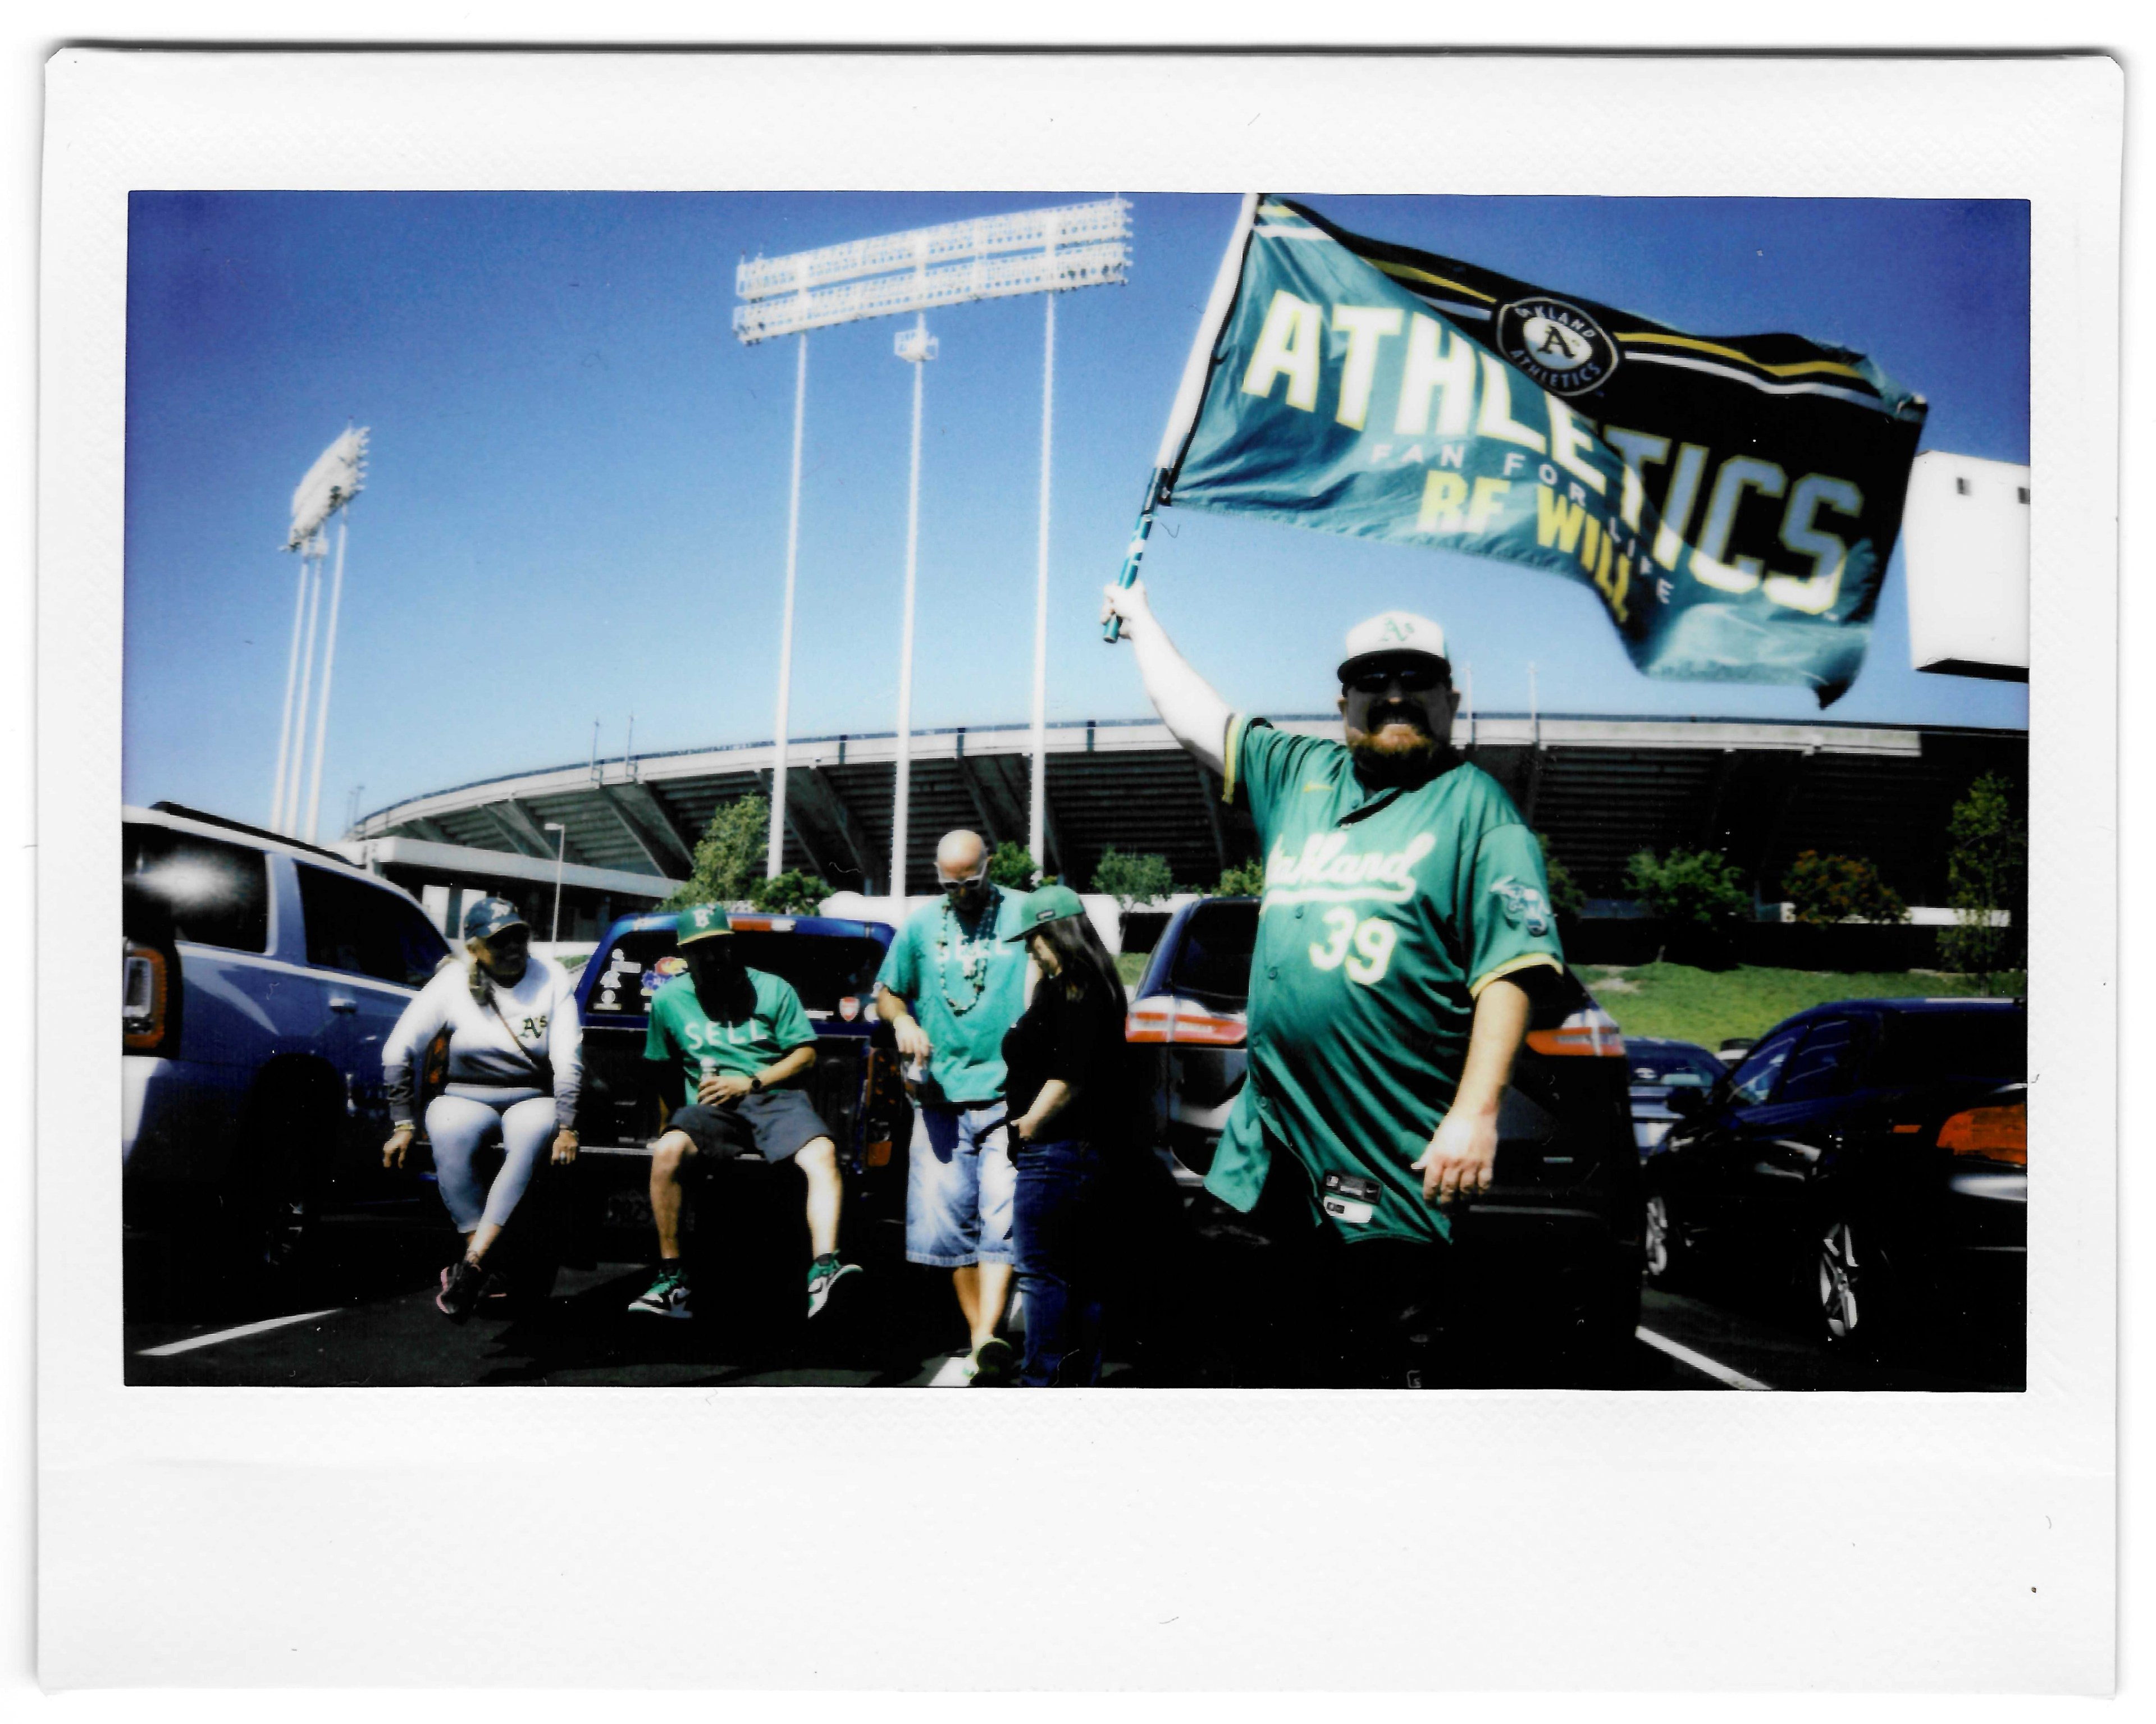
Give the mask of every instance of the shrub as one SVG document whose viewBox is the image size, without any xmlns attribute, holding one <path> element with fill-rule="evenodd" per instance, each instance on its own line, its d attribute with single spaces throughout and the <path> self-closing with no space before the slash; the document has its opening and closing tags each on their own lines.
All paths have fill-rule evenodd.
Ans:
<svg viewBox="0 0 2156 1724">
<path fill-rule="evenodd" d="M 1908 919 L 1907 904 L 1882 879 L 1868 859 L 1825 855 L 1807 849 L 1796 858 L 1781 885 L 1799 922 L 1816 925 L 1840 923 L 1851 920 L 1877 923 L 1902 923 Z"/>
<path fill-rule="evenodd" d="M 988 859 L 988 876 L 993 884 L 1016 891 L 1025 892 L 1033 890 L 1039 870 L 1029 849 L 1014 841 L 1007 840 L 997 845 Z"/>
<path fill-rule="evenodd" d="M 1584 909 L 1587 896 L 1552 850 L 1548 837 L 1537 831 L 1534 834 L 1542 853 L 1550 905 L 1559 917 L 1576 917 Z"/>
<path fill-rule="evenodd" d="M 1674 849 L 1661 860 L 1650 850 L 1634 854 L 1627 868 L 1629 887 L 1645 901 L 1654 915 L 1667 921 L 1717 931 L 1728 929 L 1751 915 L 1752 900 L 1738 865 L 1713 851 Z"/>
<path fill-rule="evenodd" d="M 1210 895 L 1217 896 L 1260 896 L 1264 888 L 1264 865 L 1259 859 L 1253 858 L 1224 870 L 1218 881 L 1210 890 Z"/>
<path fill-rule="evenodd" d="M 789 870 L 778 875 L 752 883 L 747 898 L 757 911 L 773 914 L 800 916 L 816 914 L 824 899 L 832 895 L 832 886 L 820 877 L 799 870 Z"/>
<path fill-rule="evenodd" d="M 1111 845 L 1104 851 L 1092 876 L 1091 890 L 1113 895 L 1125 911 L 1170 895 L 1175 890 L 1172 870 L 1165 858 L 1159 854 L 1122 853 Z"/>
</svg>

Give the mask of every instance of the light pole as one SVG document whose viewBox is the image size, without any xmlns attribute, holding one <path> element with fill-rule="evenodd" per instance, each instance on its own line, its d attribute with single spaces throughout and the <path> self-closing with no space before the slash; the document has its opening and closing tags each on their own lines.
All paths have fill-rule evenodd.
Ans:
<svg viewBox="0 0 2156 1724">
<path fill-rule="evenodd" d="M 273 829 L 296 835 L 300 829 L 300 796 L 317 623 L 320 618 L 326 529 L 331 517 L 348 506 L 364 487 L 368 431 L 349 426 L 315 461 L 292 495 L 290 523 L 284 548 L 300 555 L 301 569 L 279 747 L 277 784 L 270 820 Z M 306 839 L 316 839 L 336 633 L 347 526 L 341 521 L 319 701 L 315 716 L 315 752 L 306 815 Z M 304 646 L 301 637 L 301 614 L 305 617 Z"/>
<path fill-rule="evenodd" d="M 916 605 L 921 438 L 924 364 L 936 357 L 938 342 L 925 331 L 925 317 L 917 314 L 914 329 L 899 331 L 893 346 L 897 357 L 913 366 L 911 461 L 901 632 L 899 704 L 896 741 L 894 801 L 891 865 L 891 895 L 901 900 L 906 895 L 906 868 L 909 814 L 911 713 Z"/>
<path fill-rule="evenodd" d="M 917 326 L 898 337 L 899 357 L 921 364 L 934 350 L 918 320 L 925 310 L 1038 292 L 1050 296 L 1043 414 L 1042 521 L 1037 598 L 1045 605 L 1050 427 L 1052 420 L 1055 294 L 1124 282 L 1130 259 L 1130 203 L 1114 197 L 1099 202 L 960 221 L 774 258 L 745 260 L 737 267 L 733 331 L 744 345 L 885 316 L 916 315 Z M 793 482 L 789 497 L 787 566 L 767 875 L 779 873 L 785 819 L 787 733 L 806 353 L 804 340 L 797 355 Z M 909 505 L 908 581 L 893 834 L 893 895 L 902 895 L 907 764 L 910 751 L 911 626 L 917 491 L 920 373 L 916 370 L 915 497 Z M 1035 618 L 1034 845 L 1038 854 L 1045 814 L 1045 608 Z M 927 342 L 926 352 L 908 353 L 908 341 Z"/>
<path fill-rule="evenodd" d="M 557 871 L 552 916 L 550 926 L 550 945 L 557 940 L 563 863 L 566 844 L 566 828 L 562 823 L 550 821 L 544 823 L 545 829 L 555 831 L 561 835 L 557 840 Z"/>
</svg>

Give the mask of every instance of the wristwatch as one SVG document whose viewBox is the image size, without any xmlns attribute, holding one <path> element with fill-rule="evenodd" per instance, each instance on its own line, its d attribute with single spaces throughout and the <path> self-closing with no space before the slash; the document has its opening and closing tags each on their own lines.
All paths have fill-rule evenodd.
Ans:
<svg viewBox="0 0 2156 1724">
<path fill-rule="evenodd" d="M 762 1093 L 765 1086 L 760 1075 L 752 1075 L 749 1080 L 750 1093 L 754 1094 Z"/>
</svg>

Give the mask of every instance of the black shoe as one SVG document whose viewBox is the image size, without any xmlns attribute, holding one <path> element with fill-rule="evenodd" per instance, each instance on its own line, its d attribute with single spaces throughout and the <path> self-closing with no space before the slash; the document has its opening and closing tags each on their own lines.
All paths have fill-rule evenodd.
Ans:
<svg viewBox="0 0 2156 1724">
<path fill-rule="evenodd" d="M 439 1290 L 434 1301 L 438 1308 L 453 1321 L 460 1323 L 469 1319 L 485 1290 L 488 1274 L 483 1267 L 460 1257 L 454 1264 L 442 1271 Z"/>
</svg>

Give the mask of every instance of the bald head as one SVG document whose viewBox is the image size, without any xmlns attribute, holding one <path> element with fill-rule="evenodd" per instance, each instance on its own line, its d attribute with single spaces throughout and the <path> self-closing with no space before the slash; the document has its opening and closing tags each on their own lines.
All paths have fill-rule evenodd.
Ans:
<svg viewBox="0 0 2156 1724">
<path fill-rule="evenodd" d="M 946 834 L 937 848 L 936 864 L 939 882 L 956 911 L 968 917 L 982 913 L 994 896 L 986 878 L 987 844 L 978 834 L 962 829 Z"/>
<path fill-rule="evenodd" d="M 959 829 L 946 834 L 937 847 L 936 861 L 939 874 L 947 878 L 968 878 L 979 872 L 987 853 L 986 843 L 978 834 Z"/>
</svg>

